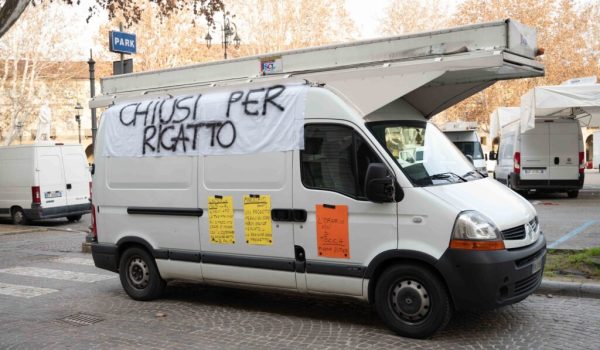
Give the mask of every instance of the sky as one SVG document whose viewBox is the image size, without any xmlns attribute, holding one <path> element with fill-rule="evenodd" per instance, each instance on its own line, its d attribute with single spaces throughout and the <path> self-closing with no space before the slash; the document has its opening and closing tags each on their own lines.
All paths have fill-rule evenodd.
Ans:
<svg viewBox="0 0 600 350">
<path fill-rule="evenodd" d="M 364 39 L 376 37 L 377 26 L 384 14 L 384 10 L 390 2 L 390 0 L 346 0 L 348 10 L 352 18 L 356 23 L 362 37 Z"/>
</svg>

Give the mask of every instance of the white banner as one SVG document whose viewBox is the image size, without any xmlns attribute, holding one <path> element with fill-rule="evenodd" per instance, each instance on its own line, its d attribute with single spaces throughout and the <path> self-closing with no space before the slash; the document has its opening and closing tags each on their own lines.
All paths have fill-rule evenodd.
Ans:
<svg viewBox="0 0 600 350">
<path fill-rule="evenodd" d="M 104 156 L 127 157 L 186 155 L 210 155 L 243 154 L 304 149 L 303 127 L 305 110 L 307 85 L 274 85 L 261 87 L 248 87 L 243 89 L 203 94 L 179 96 L 167 99 L 158 99 L 113 106 L 103 113 L 103 123 L 104 133 L 103 152 Z"/>
</svg>

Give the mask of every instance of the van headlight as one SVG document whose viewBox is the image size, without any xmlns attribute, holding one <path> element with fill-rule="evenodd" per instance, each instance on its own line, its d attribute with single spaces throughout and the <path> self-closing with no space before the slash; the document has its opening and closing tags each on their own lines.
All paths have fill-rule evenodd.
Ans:
<svg viewBox="0 0 600 350">
<path fill-rule="evenodd" d="M 502 235 L 499 229 L 492 221 L 482 214 L 476 211 L 464 211 L 458 215 L 454 226 L 450 243 L 450 248 L 455 249 L 482 250 L 500 250 L 505 248 Z"/>
</svg>

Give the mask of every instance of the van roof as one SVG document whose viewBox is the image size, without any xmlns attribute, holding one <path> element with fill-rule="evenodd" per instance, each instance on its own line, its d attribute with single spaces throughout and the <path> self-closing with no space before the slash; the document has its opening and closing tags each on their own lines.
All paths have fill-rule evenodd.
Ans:
<svg viewBox="0 0 600 350">
<path fill-rule="evenodd" d="M 330 89 L 350 102 L 364 116 L 398 99 L 403 99 L 426 117 L 430 117 L 459 102 L 499 80 L 540 76 L 544 75 L 544 66 L 535 60 L 537 50 L 536 31 L 512 20 L 500 21 L 407 35 L 281 52 L 154 71 L 121 75 L 103 79 L 101 83 L 103 95 L 90 100 L 90 107 L 106 107 L 116 103 L 168 95 L 173 95 L 238 85 L 293 82 L 302 81 Z"/>
</svg>

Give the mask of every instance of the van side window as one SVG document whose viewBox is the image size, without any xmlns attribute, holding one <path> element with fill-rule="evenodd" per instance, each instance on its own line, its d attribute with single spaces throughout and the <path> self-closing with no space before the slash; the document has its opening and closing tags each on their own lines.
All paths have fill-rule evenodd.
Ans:
<svg viewBox="0 0 600 350">
<path fill-rule="evenodd" d="M 341 193 L 357 199 L 366 199 L 364 192 L 364 182 L 367 168 L 370 163 L 381 162 L 379 158 L 361 136 L 349 127 L 338 125 L 322 124 L 305 125 L 305 149 L 300 153 L 301 163 L 301 178 L 305 187 L 313 189 L 328 190 Z"/>
</svg>

